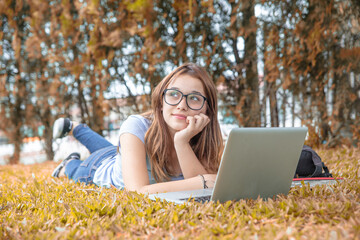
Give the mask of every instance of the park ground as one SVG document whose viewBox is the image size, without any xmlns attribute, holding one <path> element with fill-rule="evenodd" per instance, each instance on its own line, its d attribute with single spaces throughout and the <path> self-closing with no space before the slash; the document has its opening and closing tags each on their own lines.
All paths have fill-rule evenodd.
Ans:
<svg viewBox="0 0 360 240">
<path fill-rule="evenodd" d="M 66 179 L 55 179 L 49 176 L 57 163 L 50 161 L 39 164 L 25 165 L 10 165 L 0 166 L 0 239 L 121 239 L 125 238 L 148 239 L 206 239 L 210 238 L 235 239 L 360 239 L 360 149 L 343 147 L 335 149 L 315 149 L 335 176 L 345 179 L 331 186 L 325 185 L 311 188 L 305 185 L 292 188 L 288 195 L 265 201 L 260 199 L 229 202 L 222 204 L 212 202 L 203 204 L 191 202 L 183 205 L 175 205 L 167 202 L 153 201 L 141 194 L 113 189 L 106 189 L 74 183 Z"/>
</svg>

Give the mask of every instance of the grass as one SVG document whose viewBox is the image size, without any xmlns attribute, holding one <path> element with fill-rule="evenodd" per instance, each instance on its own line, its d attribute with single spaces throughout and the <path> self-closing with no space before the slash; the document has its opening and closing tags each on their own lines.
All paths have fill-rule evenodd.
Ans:
<svg viewBox="0 0 360 240">
<path fill-rule="evenodd" d="M 215 203 L 179 205 L 159 201 L 155 202 L 140 194 L 114 189 L 104 189 L 74 183 L 66 179 L 54 179 L 49 176 L 57 163 L 50 162 L 32 165 L 16 165 L 0 166 L 0 239 L 99 239 L 147 238 L 156 239 L 162 238 L 171 239 L 206 239 L 211 238 L 234 239 L 360 239 L 360 165 L 360 151 L 356 148 L 342 148 L 334 150 L 318 149 L 318 153 L 334 175 L 343 177 L 345 180 L 332 186 L 317 186 L 313 188 L 306 186 L 292 188 L 287 196 L 280 196 L 275 200 L 242 200 L 237 202 Z"/>
</svg>

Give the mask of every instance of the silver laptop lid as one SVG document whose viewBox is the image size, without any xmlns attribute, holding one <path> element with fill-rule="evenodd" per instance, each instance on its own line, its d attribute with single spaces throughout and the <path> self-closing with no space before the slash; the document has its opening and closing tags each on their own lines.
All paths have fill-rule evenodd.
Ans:
<svg viewBox="0 0 360 240">
<path fill-rule="evenodd" d="M 287 194 L 289 191 L 308 128 L 302 127 L 300 128 L 236 128 L 231 131 L 225 147 L 213 192 L 211 200 L 223 202 L 230 200 L 236 200 L 248 198 L 256 199 L 259 196 L 263 198 L 270 198 L 278 194 Z"/>
</svg>

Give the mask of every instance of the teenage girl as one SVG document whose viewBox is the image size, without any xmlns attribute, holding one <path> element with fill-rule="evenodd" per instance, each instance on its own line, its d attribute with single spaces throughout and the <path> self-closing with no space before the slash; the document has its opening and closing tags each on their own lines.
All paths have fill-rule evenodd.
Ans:
<svg viewBox="0 0 360 240">
<path fill-rule="evenodd" d="M 217 117 L 217 99 L 215 85 L 205 70 L 193 63 L 187 63 L 177 68 L 168 75 L 157 85 L 152 94 L 152 111 L 139 115 L 131 115 L 121 126 L 119 144 L 115 146 L 83 124 L 76 123 L 67 118 L 62 118 L 55 120 L 53 128 L 53 135 L 54 139 L 70 134 L 87 147 L 91 154 L 86 160 L 81 161 L 79 153 L 71 153 L 54 171 L 52 177 L 66 176 L 76 182 L 94 183 L 99 186 L 122 188 L 143 193 L 153 193 L 188 190 L 213 187 L 223 148 L 223 141 Z"/>
</svg>

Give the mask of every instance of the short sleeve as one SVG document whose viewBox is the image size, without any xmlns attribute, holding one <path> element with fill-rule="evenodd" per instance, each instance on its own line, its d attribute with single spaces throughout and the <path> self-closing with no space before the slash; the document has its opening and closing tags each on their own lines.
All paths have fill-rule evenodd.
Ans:
<svg viewBox="0 0 360 240">
<path fill-rule="evenodd" d="M 139 115 L 131 115 L 123 122 L 120 128 L 120 136 L 125 133 L 129 133 L 134 135 L 137 137 L 145 144 L 145 134 L 148 129 L 150 125 L 150 120 L 147 119 Z"/>
</svg>

